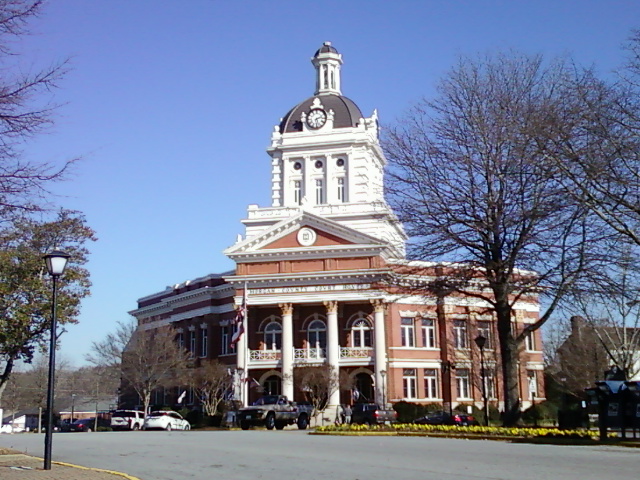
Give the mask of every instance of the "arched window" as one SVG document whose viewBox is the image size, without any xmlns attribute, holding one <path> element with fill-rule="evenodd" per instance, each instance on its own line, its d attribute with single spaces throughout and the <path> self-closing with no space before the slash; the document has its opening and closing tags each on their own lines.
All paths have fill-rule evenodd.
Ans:
<svg viewBox="0 0 640 480">
<path fill-rule="evenodd" d="M 363 348 L 372 346 L 371 337 L 371 327 L 369 323 L 364 319 L 359 319 L 354 322 L 351 331 L 351 343 L 352 347 L 357 348 Z"/>
<path fill-rule="evenodd" d="M 264 331 L 264 336 L 265 350 L 271 350 L 273 351 L 281 349 L 282 337 L 282 330 L 281 325 L 277 322 L 270 322 L 266 327 Z"/>
<path fill-rule="evenodd" d="M 326 325 L 323 321 L 319 320 L 313 320 L 309 325 L 307 333 L 307 338 L 308 344 L 310 348 L 319 348 L 323 349 L 326 348 Z"/>
<path fill-rule="evenodd" d="M 281 395 L 282 391 L 281 386 L 281 379 L 276 375 L 272 375 L 267 378 L 264 382 L 263 389 L 263 393 L 266 395 Z"/>
</svg>

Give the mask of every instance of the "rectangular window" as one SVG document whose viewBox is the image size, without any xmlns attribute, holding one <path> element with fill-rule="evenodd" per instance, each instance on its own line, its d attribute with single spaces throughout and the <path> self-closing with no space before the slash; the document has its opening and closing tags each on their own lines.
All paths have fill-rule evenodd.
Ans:
<svg viewBox="0 0 640 480">
<path fill-rule="evenodd" d="M 403 388 L 404 398 L 417 398 L 417 392 L 416 385 L 417 387 L 416 370 L 414 369 L 403 369 Z"/>
<path fill-rule="evenodd" d="M 201 339 L 200 346 L 200 357 L 207 357 L 208 355 L 208 329 L 204 328 L 201 328 L 200 333 L 201 331 L 200 341 Z"/>
<path fill-rule="evenodd" d="M 529 399 L 533 399 L 538 397 L 538 388 L 537 375 L 537 371 L 533 370 L 528 370 L 527 373 L 528 381 Z"/>
<path fill-rule="evenodd" d="M 181 332 L 180 331 L 177 335 L 176 340 L 178 346 L 180 350 L 184 350 L 185 346 L 184 334 Z"/>
<path fill-rule="evenodd" d="M 430 348 L 436 348 L 436 342 L 435 321 L 432 319 L 427 319 L 423 318 L 421 321 L 422 335 L 422 342 L 423 347 Z"/>
<path fill-rule="evenodd" d="M 194 356 L 196 352 L 196 334 L 195 330 L 191 330 L 190 332 L 189 330 L 189 352 L 191 356 Z"/>
<path fill-rule="evenodd" d="M 230 343 L 229 332 L 229 327 L 227 326 L 222 326 L 221 329 L 221 352 L 220 350 L 221 355 L 225 355 L 229 354 Z"/>
<path fill-rule="evenodd" d="M 527 351 L 536 351 L 536 349 L 535 332 L 530 332 L 526 335 L 525 340 L 525 347 Z"/>
<path fill-rule="evenodd" d="M 464 320 L 454 320 L 453 332 L 454 334 L 454 347 L 459 349 L 463 349 L 468 348 L 467 333 L 467 322 Z"/>
<path fill-rule="evenodd" d="M 315 181 L 316 195 L 316 204 L 319 205 L 324 203 L 324 199 L 323 180 L 321 179 L 316 179 Z"/>
<path fill-rule="evenodd" d="M 495 382 L 494 379 L 493 372 L 490 372 L 485 369 L 485 385 L 487 398 L 490 399 L 496 398 Z"/>
<path fill-rule="evenodd" d="M 414 322 L 414 318 L 401 318 L 401 341 L 403 347 L 415 347 Z"/>
<path fill-rule="evenodd" d="M 430 399 L 434 399 L 439 398 L 438 383 L 438 373 L 437 369 L 424 369 L 424 379 L 425 397 Z"/>
<path fill-rule="evenodd" d="M 486 340 L 484 348 L 487 349 L 493 349 L 493 341 L 491 333 L 491 322 L 487 321 L 478 321 L 477 326 L 478 335 L 483 336 Z"/>
<path fill-rule="evenodd" d="M 338 178 L 337 179 L 337 191 L 338 201 L 343 203 L 346 202 L 345 189 L 345 179 L 344 177 L 340 177 Z"/>
<path fill-rule="evenodd" d="M 294 202 L 295 204 L 300 205 L 302 202 L 302 183 L 300 180 L 296 180 L 293 182 Z"/>
<path fill-rule="evenodd" d="M 460 368 L 456 370 L 456 382 L 458 399 L 466 399 L 470 398 L 470 388 L 469 369 L 460 369 Z"/>
</svg>

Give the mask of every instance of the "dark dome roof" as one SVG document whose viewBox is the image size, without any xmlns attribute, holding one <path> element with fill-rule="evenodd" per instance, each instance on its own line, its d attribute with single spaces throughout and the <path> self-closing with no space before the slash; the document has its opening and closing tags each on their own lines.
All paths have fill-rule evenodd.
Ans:
<svg viewBox="0 0 640 480">
<path fill-rule="evenodd" d="M 311 97 L 296 106 L 287 113 L 283 118 L 280 124 L 280 133 L 285 133 L 298 132 L 302 131 L 301 114 L 310 110 L 315 99 L 318 98 L 326 111 L 334 110 L 334 128 L 344 128 L 357 126 L 359 121 L 363 116 L 361 111 L 357 105 L 351 100 L 344 96 L 330 94 L 332 95 L 320 95 Z"/>
<path fill-rule="evenodd" d="M 316 52 L 313 57 L 317 57 L 322 53 L 333 53 L 338 54 L 338 51 L 329 43 L 331 42 L 325 42 Z"/>
</svg>

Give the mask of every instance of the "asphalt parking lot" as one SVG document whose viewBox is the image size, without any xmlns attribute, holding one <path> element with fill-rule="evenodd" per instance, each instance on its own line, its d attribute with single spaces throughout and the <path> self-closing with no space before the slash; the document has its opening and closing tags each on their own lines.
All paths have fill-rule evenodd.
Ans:
<svg viewBox="0 0 640 480">
<path fill-rule="evenodd" d="M 564 446 L 515 444 L 503 442 L 420 437 L 343 436 L 316 436 L 297 430 L 273 431 L 258 430 L 242 431 L 228 431 L 71 433 L 54 435 L 53 460 L 124 472 L 145 480 L 170 480 L 181 479 L 210 480 L 212 476 L 236 479 L 293 479 L 302 476 L 306 479 L 365 479 L 369 480 L 408 479 L 468 480 L 475 479 L 536 480 L 545 479 L 580 480 L 610 478 L 636 480 L 640 451 L 623 447 L 595 446 Z M 0 435 L 0 447 L 11 447 L 35 455 L 42 455 L 43 436 L 38 434 Z"/>
</svg>

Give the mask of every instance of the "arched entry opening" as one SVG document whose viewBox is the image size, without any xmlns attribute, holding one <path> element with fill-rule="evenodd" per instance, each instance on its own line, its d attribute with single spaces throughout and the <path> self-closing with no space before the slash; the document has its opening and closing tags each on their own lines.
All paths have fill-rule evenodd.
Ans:
<svg viewBox="0 0 640 480">
<path fill-rule="evenodd" d="M 362 372 L 355 375 L 354 388 L 352 392 L 352 398 L 354 403 L 367 403 L 374 402 L 375 397 L 374 392 L 372 375 Z"/>
<path fill-rule="evenodd" d="M 282 395 L 282 385 L 281 378 L 276 375 L 271 375 L 265 379 L 262 386 L 264 395 Z"/>
</svg>

